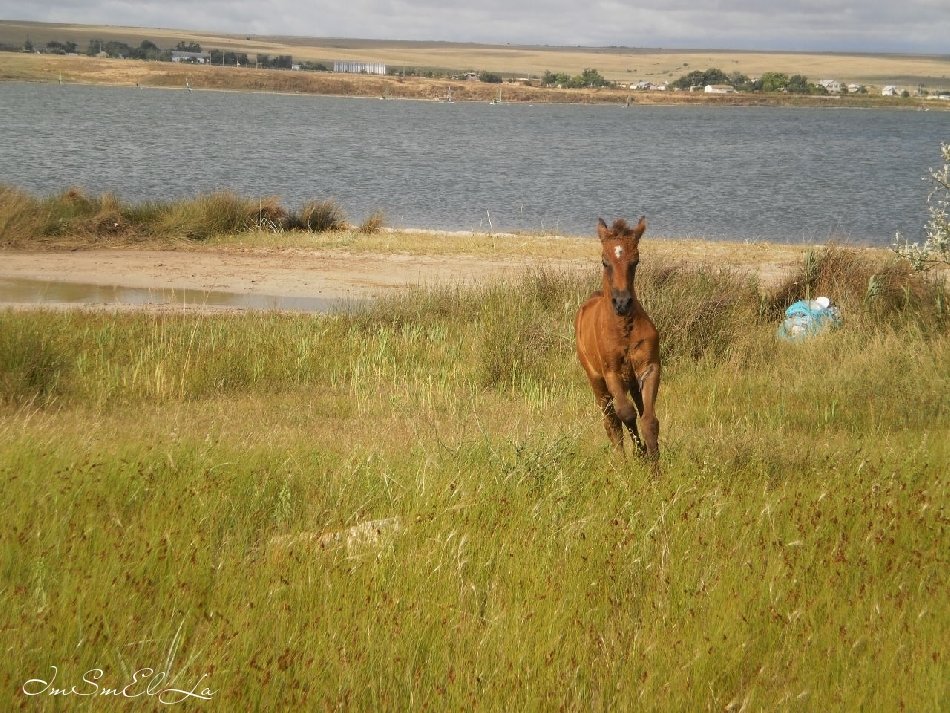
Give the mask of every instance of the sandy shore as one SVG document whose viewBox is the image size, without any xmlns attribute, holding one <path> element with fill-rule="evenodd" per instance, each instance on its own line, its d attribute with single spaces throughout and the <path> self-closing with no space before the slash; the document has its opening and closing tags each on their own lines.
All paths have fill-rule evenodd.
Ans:
<svg viewBox="0 0 950 713">
<path fill-rule="evenodd" d="M 157 290 L 178 290 L 333 300 L 360 300 L 394 293 L 408 288 L 441 285 L 469 285 L 517 274 L 532 266 L 546 265 L 560 270 L 590 269 L 590 260 L 517 257 L 492 258 L 472 255 L 440 255 L 384 254 L 287 250 L 242 253 L 230 252 L 120 249 L 67 252 L 11 252 L 0 254 L 0 305 L 22 307 L 31 304 L 31 300 L 19 300 L 4 293 L 3 286 L 25 280 Z M 63 303 L 45 302 L 44 307 L 67 306 Z M 145 304 L 136 308 L 162 307 Z"/>
</svg>

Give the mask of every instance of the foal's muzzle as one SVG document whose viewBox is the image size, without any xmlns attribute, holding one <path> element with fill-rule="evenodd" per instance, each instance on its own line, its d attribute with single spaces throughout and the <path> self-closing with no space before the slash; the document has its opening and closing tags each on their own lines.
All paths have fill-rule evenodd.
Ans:
<svg viewBox="0 0 950 713">
<path fill-rule="evenodd" d="M 618 316 L 626 316 L 630 311 L 633 302 L 631 293 L 628 291 L 612 290 L 612 305 L 615 312 Z"/>
</svg>

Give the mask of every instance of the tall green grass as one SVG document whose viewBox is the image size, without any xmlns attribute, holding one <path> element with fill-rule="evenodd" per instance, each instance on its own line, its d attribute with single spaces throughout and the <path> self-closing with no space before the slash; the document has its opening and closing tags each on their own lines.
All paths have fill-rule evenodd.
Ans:
<svg viewBox="0 0 950 713">
<path fill-rule="evenodd" d="M 79 699 L 26 698 L 21 685 L 58 665 L 60 684 L 80 684 L 83 672 L 101 667 L 107 684 L 120 685 L 142 666 L 166 669 L 187 689 L 202 676 L 215 693 L 208 710 L 341 709 L 620 710 L 825 709 L 939 710 L 947 698 L 947 592 L 950 347 L 941 285 L 906 274 L 893 302 L 875 302 L 862 278 L 840 279 L 833 297 L 846 306 L 844 327 L 801 344 L 778 343 L 773 335 L 784 297 L 724 273 L 644 264 L 640 292 L 663 334 L 664 377 L 659 402 L 663 475 L 612 454 L 573 348 L 570 317 L 597 282 L 540 270 L 513 284 L 416 292 L 357 311 L 330 315 L 198 316 L 7 312 L 0 314 L 0 487 L 8 516 L 0 538 L 4 658 L 0 678 L 13 707 L 65 708 Z M 865 268 L 861 262 L 823 255 L 816 283 Z"/>
<path fill-rule="evenodd" d="M 129 203 L 111 194 L 89 196 L 80 189 L 72 188 L 51 196 L 37 197 L 12 186 L 0 184 L 0 247 L 19 247 L 70 244 L 130 243 L 159 239 L 178 239 L 198 241 L 250 231 L 277 232 L 288 230 L 323 232 L 348 228 L 345 212 L 335 200 L 307 201 L 295 211 L 289 210 L 275 197 L 244 197 L 229 191 L 215 192 L 177 201 Z M 364 232 L 375 232 L 382 227 L 385 218 L 376 210 L 357 227 Z"/>
</svg>

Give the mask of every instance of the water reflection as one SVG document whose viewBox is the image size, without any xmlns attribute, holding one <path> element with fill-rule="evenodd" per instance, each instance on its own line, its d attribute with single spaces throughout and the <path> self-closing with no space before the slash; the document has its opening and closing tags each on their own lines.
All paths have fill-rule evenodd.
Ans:
<svg viewBox="0 0 950 713">
<path fill-rule="evenodd" d="M 25 279 L 0 279 L 0 303 L 15 304 L 147 305 L 178 305 L 186 307 L 226 307 L 256 310 L 275 310 L 305 312 L 329 312 L 346 306 L 340 300 L 317 297 L 251 294 L 178 288 L 145 288 Z"/>
</svg>

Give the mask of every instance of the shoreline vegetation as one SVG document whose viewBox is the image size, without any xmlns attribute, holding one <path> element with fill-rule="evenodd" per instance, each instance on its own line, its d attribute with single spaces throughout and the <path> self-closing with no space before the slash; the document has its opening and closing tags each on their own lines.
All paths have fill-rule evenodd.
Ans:
<svg viewBox="0 0 950 713">
<path fill-rule="evenodd" d="M 928 100 L 922 97 L 888 97 L 865 94 L 841 95 L 820 95 L 738 92 L 730 94 L 709 94 L 700 92 L 645 91 L 613 88 L 565 89 L 532 86 L 516 83 L 493 84 L 471 81 L 417 77 L 407 78 L 349 74 L 294 72 L 286 70 L 221 67 L 78 57 L 12 55 L 0 52 L 0 80 L 59 84 L 137 87 L 141 89 L 190 89 L 194 91 L 221 91 L 323 96 L 372 99 L 536 104 L 635 105 L 691 105 L 714 106 L 898 108 L 910 109 L 950 110 L 949 102 Z"/>
<path fill-rule="evenodd" d="M 519 47 L 300 38 L 245 37 L 171 30 L 82 26 L 0 21 L 0 68 L 0 81 L 14 81 L 125 86 L 439 101 L 543 104 L 558 103 L 645 105 L 778 106 L 950 109 L 950 102 L 930 100 L 916 93 L 950 90 L 950 58 L 939 56 L 867 55 L 709 51 L 674 51 L 626 48 L 573 48 Z M 740 91 L 725 94 L 672 90 L 675 80 L 693 76 L 719 76 L 751 87 L 750 76 L 802 85 L 799 91 Z M 337 60 L 387 64 L 391 74 L 379 75 L 325 71 Z M 181 49 L 204 49 L 223 64 L 158 61 L 159 56 L 167 59 L 176 42 Z M 867 87 L 868 91 L 827 94 L 816 82 L 829 77 Z M 140 60 L 94 56 L 96 47 L 109 47 L 111 52 L 141 52 Z M 880 96 L 880 88 L 896 84 L 903 96 Z M 645 86 L 670 85 L 668 91 L 632 88 L 638 83 Z M 542 85 L 542 78 L 557 79 L 558 86 Z M 36 48 L 35 52 L 11 51 L 23 47 Z M 278 65 L 286 68 L 256 68 L 256 65 Z"/>
<path fill-rule="evenodd" d="M 464 258 L 467 272 L 475 268 L 483 278 L 511 271 L 507 260 L 526 267 L 547 262 L 573 271 L 596 257 L 592 236 L 554 233 L 549 231 L 483 232 L 387 228 L 385 215 L 376 209 L 360 222 L 351 223 L 340 205 L 333 199 L 311 199 L 289 208 L 274 196 L 255 197 L 224 190 L 179 200 L 128 202 L 110 193 L 91 195 L 76 187 L 41 197 L 10 185 L 0 184 L 0 252 L 37 254 L 81 251 L 171 251 L 255 254 L 261 257 L 308 253 L 314 260 L 308 269 L 332 275 L 336 282 L 346 272 L 334 263 L 343 255 L 377 253 L 389 261 L 398 255 L 431 258 L 433 275 L 451 275 L 453 260 Z M 698 266 L 730 265 L 769 286 L 782 282 L 807 253 L 821 249 L 822 245 L 718 240 L 677 236 L 652 236 L 644 244 L 645 253 Z M 831 241 L 834 245 L 883 263 L 896 258 L 892 248 Z M 407 285 L 419 276 L 406 271 L 412 266 L 392 264 L 390 286 L 403 279 Z M 160 289 L 161 281 L 140 271 L 139 279 Z M 31 279 L 40 279 L 45 268 L 39 263 L 28 270 Z M 105 284 L 84 268 L 81 279 Z M 261 263 L 258 268 L 280 272 L 287 268 Z M 187 282 L 179 287 L 202 289 L 205 284 Z M 59 268 L 60 281 L 77 281 Z M 272 289 L 280 290 L 280 281 L 271 281 Z M 938 266 L 936 274 L 944 275 L 947 269 Z M 209 274 L 209 284 L 221 283 Z M 5 275 L 17 278 L 17 270 Z"/>
<path fill-rule="evenodd" d="M 288 232 L 320 233 L 347 230 L 368 234 L 379 232 L 385 222 L 382 212 L 374 211 L 357 226 L 350 225 L 341 206 L 332 199 L 306 201 L 295 210 L 289 210 L 275 197 L 248 198 L 229 191 L 220 191 L 182 200 L 129 202 L 109 193 L 91 196 L 78 187 L 71 187 L 57 194 L 46 196 L 36 196 L 13 186 L 0 183 L 0 248 L 43 248 L 138 244 L 181 240 L 199 243 L 214 237 L 251 232 L 278 234 Z"/>
</svg>

